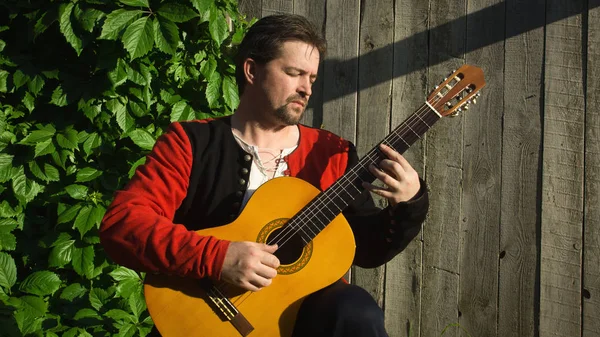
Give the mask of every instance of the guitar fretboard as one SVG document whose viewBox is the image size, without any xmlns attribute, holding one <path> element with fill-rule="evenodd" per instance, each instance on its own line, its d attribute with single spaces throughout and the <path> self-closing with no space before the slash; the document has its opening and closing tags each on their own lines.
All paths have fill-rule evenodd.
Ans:
<svg viewBox="0 0 600 337">
<path fill-rule="evenodd" d="M 288 233 L 282 233 L 284 237 L 299 235 L 305 244 L 311 241 L 319 233 L 354 200 L 364 191 L 362 182 L 372 182 L 376 179 L 368 169 L 371 164 L 377 164 L 386 157 L 380 150 L 378 145 L 382 143 L 391 147 L 402 154 L 414 143 L 422 137 L 441 117 L 429 104 L 425 104 L 395 129 L 380 143 L 372 149 L 353 167 L 349 170 L 329 188 L 318 195 L 290 220 L 283 230 Z"/>
</svg>

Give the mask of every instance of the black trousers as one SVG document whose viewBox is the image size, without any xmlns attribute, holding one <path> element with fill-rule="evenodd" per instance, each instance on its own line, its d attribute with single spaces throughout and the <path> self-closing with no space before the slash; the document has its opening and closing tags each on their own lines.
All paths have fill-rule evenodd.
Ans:
<svg viewBox="0 0 600 337">
<path fill-rule="evenodd" d="M 367 291 L 355 285 L 347 284 L 341 280 L 331 285 L 310 295 L 305 299 L 298 313 L 294 330 L 293 337 L 388 337 L 384 325 L 384 315 L 382 310 Z"/>
<path fill-rule="evenodd" d="M 384 315 L 382 310 L 367 291 L 355 285 L 347 284 L 341 280 L 308 296 L 304 301 L 299 311 L 292 337 L 388 337 L 384 327 Z M 147 337 L 161 337 L 155 326 Z"/>
</svg>

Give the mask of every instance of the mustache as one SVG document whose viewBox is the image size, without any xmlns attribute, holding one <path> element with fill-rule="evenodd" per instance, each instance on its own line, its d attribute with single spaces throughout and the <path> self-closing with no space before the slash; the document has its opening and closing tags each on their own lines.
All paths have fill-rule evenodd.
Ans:
<svg viewBox="0 0 600 337">
<path fill-rule="evenodd" d="M 306 106 L 308 102 L 308 99 L 305 98 L 300 95 L 292 95 L 294 96 L 290 96 L 286 101 L 288 103 L 290 103 L 294 101 L 301 101 Z"/>
</svg>

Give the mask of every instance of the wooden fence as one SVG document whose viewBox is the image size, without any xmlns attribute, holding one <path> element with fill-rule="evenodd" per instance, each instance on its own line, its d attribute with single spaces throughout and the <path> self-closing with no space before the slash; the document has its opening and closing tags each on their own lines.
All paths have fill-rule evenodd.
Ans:
<svg viewBox="0 0 600 337">
<path fill-rule="evenodd" d="M 330 45 L 304 123 L 329 129 L 355 142 L 361 154 L 369 150 L 424 102 L 426 96 L 450 71 L 466 63 L 483 67 L 487 84 L 477 105 L 458 118 L 443 118 L 405 156 L 428 182 L 432 206 L 420 237 L 386 266 L 370 270 L 354 268 L 351 281 L 367 289 L 383 307 L 390 336 L 439 336 L 449 324 L 459 323 L 448 328 L 443 336 L 574 336 L 596 337 L 600 335 L 600 0 L 333 0 L 240 0 L 240 8 L 249 16 L 259 17 L 281 12 L 302 14 L 322 29 Z"/>
</svg>

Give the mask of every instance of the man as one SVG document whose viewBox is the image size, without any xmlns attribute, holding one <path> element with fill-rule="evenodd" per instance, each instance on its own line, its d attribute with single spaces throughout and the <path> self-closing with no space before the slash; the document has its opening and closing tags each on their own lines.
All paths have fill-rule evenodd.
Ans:
<svg viewBox="0 0 600 337">
<path fill-rule="evenodd" d="M 306 19 L 291 14 L 265 17 L 254 24 L 239 47 L 236 74 L 240 95 L 240 104 L 233 116 L 200 122 L 174 123 L 157 142 L 144 165 L 139 168 L 129 184 L 115 195 L 101 226 L 101 240 L 108 254 L 118 263 L 137 270 L 164 273 L 195 278 L 207 277 L 226 282 L 251 291 L 257 291 L 272 284 L 280 262 L 274 254 L 278 247 L 254 242 L 230 242 L 226 238 L 204 237 L 192 232 L 198 229 L 224 225 L 235 219 L 255 189 L 267 180 L 281 176 L 295 176 L 305 180 L 323 191 L 359 160 L 352 144 L 328 132 L 298 124 L 312 93 L 311 86 L 316 79 L 319 63 L 325 52 L 325 42 Z M 364 267 L 375 267 L 387 262 L 402 250 L 418 233 L 427 211 L 428 202 L 425 184 L 406 160 L 392 149 L 381 146 L 381 150 L 388 158 L 369 171 L 386 185 L 385 189 L 365 182 L 364 188 L 388 199 L 390 206 L 383 210 L 375 208 L 370 193 L 364 192 L 344 213 L 355 234 L 357 246 L 355 264 Z M 340 281 L 307 297 L 298 314 L 294 336 L 386 336 L 381 309 L 366 291 L 356 286 Z"/>
</svg>

